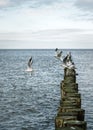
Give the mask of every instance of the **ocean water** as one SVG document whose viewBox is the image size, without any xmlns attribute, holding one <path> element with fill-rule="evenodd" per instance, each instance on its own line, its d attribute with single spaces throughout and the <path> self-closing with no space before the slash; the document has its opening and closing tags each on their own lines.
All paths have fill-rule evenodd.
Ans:
<svg viewBox="0 0 93 130">
<path fill-rule="evenodd" d="M 0 50 L 0 130 L 55 130 L 55 117 L 59 106 L 59 102 L 61 97 L 60 90 L 60 83 L 63 78 L 63 69 L 61 65 L 61 62 L 57 60 L 54 56 L 56 52 L 52 49 L 42 50 L 43 49 L 36 50 L 32 49 L 34 50 Z M 85 111 L 85 121 L 87 121 L 87 130 L 93 130 L 93 50 L 63 50 L 63 54 L 65 55 L 70 51 L 71 51 L 74 63 L 75 63 L 76 67 L 76 71 L 78 74 L 77 78 L 77 82 L 79 87 L 79 93 L 81 93 L 82 105 L 82 107 Z M 31 55 L 33 58 L 33 73 L 26 72 L 28 59 L 30 58 Z"/>
</svg>

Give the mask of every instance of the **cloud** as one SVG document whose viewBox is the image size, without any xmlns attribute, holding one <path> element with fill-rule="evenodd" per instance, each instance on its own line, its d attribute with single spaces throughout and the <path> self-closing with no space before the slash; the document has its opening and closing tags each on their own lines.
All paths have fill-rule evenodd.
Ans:
<svg viewBox="0 0 93 130">
<path fill-rule="evenodd" d="M 83 21 L 91 21 L 93 24 L 93 0 L 76 0 L 74 3 L 74 7 L 76 7 L 78 11 L 78 18 L 82 20 Z"/>
<path fill-rule="evenodd" d="M 80 7 L 75 6 L 75 2 L 78 0 L 72 1 L 74 0 L 2 0 L 1 4 L 2 8 L 5 5 L 7 9 L 0 11 L 0 32 L 4 31 L 8 32 L 9 31 L 15 32 L 22 31 L 30 30 L 34 31 L 41 30 L 55 29 L 74 28 L 93 28 L 93 23 L 91 22 L 93 19 L 92 12 L 87 12 L 83 10 L 80 9 Z M 2 3 L 3 1 L 6 3 Z M 80 4 L 80 1 L 79 2 Z"/>
<path fill-rule="evenodd" d="M 18 8 L 16 7 L 25 7 L 23 6 L 31 8 L 36 8 L 44 6 L 50 6 L 54 4 L 57 4 L 58 3 L 63 5 L 64 8 L 64 5 L 69 7 L 72 3 L 74 7 L 74 5 L 77 7 L 82 9 L 86 9 L 90 11 L 93 10 L 93 0 L 73 0 L 75 1 L 71 0 L 0 0 L 0 9 L 5 8 L 9 9 L 9 8 L 14 7 Z"/>
<path fill-rule="evenodd" d="M 0 0 L 0 8 L 3 7 L 7 7 L 9 4 L 9 0 Z"/>
<path fill-rule="evenodd" d="M 0 40 L 19 40 L 23 41 L 21 40 L 26 41 L 24 40 L 31 41 L 31 40 L 34 41 L 32 40 L 37 41 L 56 41 L 54 40 L 61 41 L 59 40 L 64 41 L 70 41 L 70 40 L 75 38 L 76 37 L 82 35 L 80 36 L 89 35 L 93 36 L 93 30 L 85 29 L 87 30 L 83 29 L 54 29 L 56 30 L 52 29 L 54 30 L 50 29 L 52 30 L 45 30 L 33 32 L 30 31 L 26 32 L 22 33 L 24 32 L 14 33 L 13 32 L 7 33 L 0 33 Z"/>
<path fill-rule="evenodd" d="M 75 4 L 77 7 L 86 11 L 90 11 L 93 10 L 93 0 L 76 0 L 76 3 Z"/>
<path fill-rule="evenodd" d="M 5 8 L 9 9 L 9 8 L 13 7 L 26 6 L 31 8 L 35 8 L 40 7 L 44 5 L 48 6 L 49 5 L 53 4 L 54 3 L 60 2 L 62 0 L 0 0 L 0 9 Z"/>
<path fill-rule="evenodd" d="M 83 29 L 85 30 L 81 29 L 64 29 L 62 30 L 46 30 L 35 32 L 16 33 L 0 33 L 0 48 L 4 49 L 5 48 L 25 48 L 23 49 L 30 48 L 28 49 L 33 48 L 57 48 L 55 47 L 62 48 L 93 48 L 93 30 Z"/>
</svg>

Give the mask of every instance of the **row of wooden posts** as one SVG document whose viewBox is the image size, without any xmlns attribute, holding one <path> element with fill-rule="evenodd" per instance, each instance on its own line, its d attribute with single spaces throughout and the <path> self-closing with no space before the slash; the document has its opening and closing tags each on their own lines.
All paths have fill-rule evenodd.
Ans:
<svg viewBox="0 0 93 130">
<path fill-rule="evenodd" d="M 75 69 L 71 69 L 65 68 L 64 71 L 64 80 L 61 81 L 60 85 L 61 95 L 60 106 L 58 107 L 58 111 L 56 116 L 55 119 L 55 130 L 87 130 L 87 124 L 84 118 L 85 116 L 85 110 L 81 108 L 81 95 L 78 91 L 78 83 L 76 83 L 76 73 Z"/>
</svg>

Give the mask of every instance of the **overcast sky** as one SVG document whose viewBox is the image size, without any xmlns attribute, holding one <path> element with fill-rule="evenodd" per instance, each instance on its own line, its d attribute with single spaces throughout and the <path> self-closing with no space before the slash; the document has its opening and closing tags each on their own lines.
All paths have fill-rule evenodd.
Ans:
<svg viewBox="0 0 93 130">
<path fill-rule="evenodd" d="M 0 0 L 0 49 L 7 48 L 25 48 L 23 49 L 29 48 L 27 49 L 34 48 L 69 48 L 93 48 L 93 0 Z"/>
</svg>

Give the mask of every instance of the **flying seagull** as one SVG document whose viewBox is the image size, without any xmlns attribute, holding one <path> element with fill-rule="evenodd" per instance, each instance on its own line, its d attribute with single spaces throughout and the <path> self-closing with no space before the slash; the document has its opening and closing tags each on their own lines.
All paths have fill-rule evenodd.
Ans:
<svg viewBox="0 0 93 130">
<path fill-rule="evenodd" d="M 28 62 L 28 67 L 31 68 L 33 61 L 32 62 L 32 57 L 31 57 Z"/>
<path fill-rule="evenodd" d="M 55 57 L 61 60 L 62 60 L 62 51 L 60 51 L 57 47 L 55 50 L 56 54 Z"/>
</svg>

